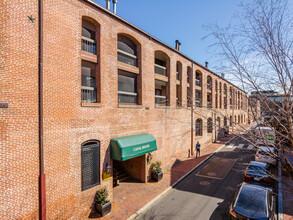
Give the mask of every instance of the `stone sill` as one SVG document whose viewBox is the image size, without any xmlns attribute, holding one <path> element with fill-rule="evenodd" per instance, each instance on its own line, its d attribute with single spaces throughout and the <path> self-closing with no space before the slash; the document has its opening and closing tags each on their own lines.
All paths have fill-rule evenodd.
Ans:
<svg viewBox="0 0 293 220">
<path fill-rule="evenodd" d="M 82 102 L 81 105 L 83 107 L 91 107 L 100 108 L 101 107 L 101 103 L 96 103 Z"/>
<path fill-rule="evenodd" d="M 170 106 L 162 106 L 156 105 L 155 108 L 160 109 L 170 109 Z"/>
<path fill-rule="evenodd" d="M 118 104 L 118 108 L 126 108 L 141 109 L 142 107 L 142 105 L 136 105 L 122 104 Z"/>
</svg>

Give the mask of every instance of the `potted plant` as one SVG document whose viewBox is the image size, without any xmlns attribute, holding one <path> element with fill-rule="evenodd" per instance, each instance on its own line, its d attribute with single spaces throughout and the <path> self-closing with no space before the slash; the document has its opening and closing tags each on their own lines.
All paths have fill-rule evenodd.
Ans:
<svg viewBox="0 0 293 220">
<path fill-rule="evenodd" d="M 98 190 L 95 195 L 95 205 L 97 213 L 103 216 L 107 215 L 111 210 L 111 203 L 108 199 L 107 201 L 108 193 L 108 192 L 106 188 L 105 188 Z"/>
<path fill-rule="evenodd" d="M 161 166 L 162 163 L 159 161 L 157 161 L 151 165 L 151 174 L 154 181 L 158 182 L 162 179 L 163 175 L 162 169 Z"/>
</svg>

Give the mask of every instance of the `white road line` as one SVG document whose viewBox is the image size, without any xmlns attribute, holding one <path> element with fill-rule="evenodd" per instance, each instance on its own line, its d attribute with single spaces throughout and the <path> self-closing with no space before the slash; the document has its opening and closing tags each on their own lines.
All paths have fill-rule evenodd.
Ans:
<svg viewBox="0 0 293 220">
<path fill-rule="evenodd" d="M 242 148 L 244 145 L 245 144 L 240 144 L 239 143 L 238 148 Z"/>
<path fill-rule="evenodd" d="M 252 145 L 250 145 L 246 148 L 250 150 L 254 148 L 254 146 Z"/>
<path fill-rule="evenodd" d="M 229 145 L 225 148 L 232 148 L 236 146 L 233 145 Z"/>
</svg>

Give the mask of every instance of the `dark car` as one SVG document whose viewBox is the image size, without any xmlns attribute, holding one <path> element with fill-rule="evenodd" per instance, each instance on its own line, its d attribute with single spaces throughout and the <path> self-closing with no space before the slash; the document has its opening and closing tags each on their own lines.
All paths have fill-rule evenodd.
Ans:
<svg viewBox="0 0 293 220">
<path fill-rule="evenodd" d="M 275 200 L 274 195 L 271 189 L 262 186 L 245 183 L 242 183 L 236 194 L 234 199 L 230 206 L 230 219 L 238 219 L 243 220 L 247 219 L 264 220 L 271 220 L 275 219 Z"/>
<path fill-rule="evenodd" d="M 262 162 L 252 161 L 251 161 L 245 172 L 244 177 L 244 178 L 246 182 L 263 183 L 264 185 L 268 185 L 272 183 L 273 179 L 272 180 L 272 175 L 270 170 L 268 164 Z"/>
</svg>

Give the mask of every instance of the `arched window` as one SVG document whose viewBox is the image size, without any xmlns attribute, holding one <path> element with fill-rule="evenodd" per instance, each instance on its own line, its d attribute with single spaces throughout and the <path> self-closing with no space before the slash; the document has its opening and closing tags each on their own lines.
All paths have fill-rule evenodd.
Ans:
<svg viewBox="0 0 293 220">
<path fill-rule="evenodd" d="M 197 119 L 196 122 L 195 136 L 202 136 L 202 119 Z"/>
<path fill-rule="evenodd" d="M 99 33 L 100 27 L 98 23 L 91 19 L 87 17 L 82 17 L 82 26 L 81 47 L 82 53 L 89 53 L 97 55 L 96 61 L 87 58 L 87 56 L 83 56 L 81 63 L 81 99 L 82 103 L 88 103 L 86 102 L 93 103 L 100 102 L 100 78 L 98 56 L 99 58 Z"/>
<path fill-rule="evenodd" d="M 240 115 L 238 115 L 238 123 L 240 123 Z"/>
<path fill-rule="evenodd" d="M 176 67 L 176 105 L 178 106 L 182 106 L 182 63 L 178 61 L 177 60 Z"/>
<path fill-rule="evenodd" d="M 170 59 L 168 55 L 162 51 L 155 51 L 154 62 L 154 73 L 160 75 L 167 76 L 167 79 L 155 79 L 155 105 L 168 106 L 170 105 L 170 87 L 169 89 L 170 70 L 169 65 L 170 67 Z"/>
<path fill-rule="evenodd" d="M 202 84 L 202 73 L 201 72 L 197 70 L 196 73 L 196 81 L 195 79 L 196 86 L 200 86 L 201 88 Z"/>
<path fill-rule="evenodd" d="M 211 119 L 211 117 L 207 119 L 207 133 L 212 133 L 213 129 L 212 117 Z"/>
<path fill-rule="evenodd" d="M 81 180 L 82 190 L 85 190 L 93 187 L 100 184 L 100 142 L 98 141 L 87 141 L 81 145 Z"/>
<path fill-rule="evenodd" d="M 187 106 L 190 107 L 192 106 L 192 88 L 189 83 L 190 83 L 192 75 L 192 69 L 189 65 L 187 68 L 187 84 L 188 82 L 187 87 L 188 85 L 187 90 Z"/>
<path fill-rule="evenodd" d="M 118 35 L 118 51 L 117 49 L 118 57 L 118 61 L 134 66 L 138 66 L 137 57 L 137 47 L 135 43 L 127 37 L 123 35 Z"/>
</svg>

